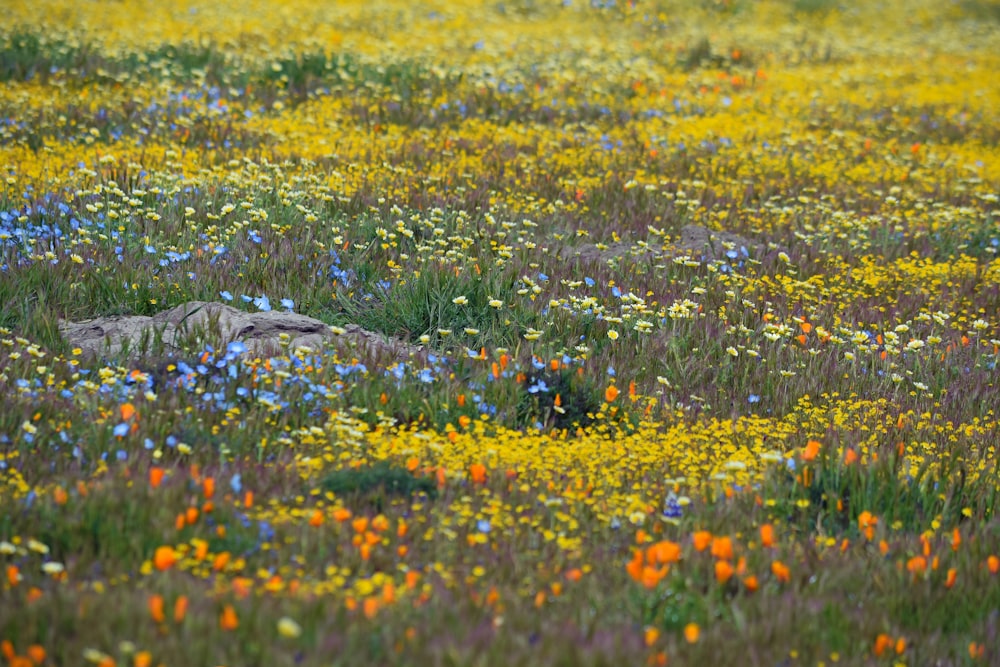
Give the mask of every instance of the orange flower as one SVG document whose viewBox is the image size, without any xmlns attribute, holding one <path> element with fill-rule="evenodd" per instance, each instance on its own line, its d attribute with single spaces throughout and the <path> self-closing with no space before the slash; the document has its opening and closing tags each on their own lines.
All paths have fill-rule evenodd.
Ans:
<svg viewBox="0 0 1000 667">
<path fill-rule="evenodd" d="M 684 635 L 687 642 L 692 644 L 698 641 L 700 634 L 700 627 L 695 623 L 688 623 L 684 629 Z"/>
<path fill-rule="evenodd" d="M 750 593 L 754 592 L 758 589 L 759 585 L 757 577 L 753 575 L 750 575 L 743 579 L 743 583 L 746 588 Z"/>
<path fill-rule="evenodd" d="M 253 580 L 247 577 L 237 577 L 232 580 L 232 590 L 235 596 L 239 599 L 243 599 L 250 595 L 252 587 Z"/>
<path fill-rule="evenodd" d="M 368 517 L 358 517 L 352 521 L 352 528 L 355 533 L 362 534 L 366 532 L 368 527 Z"/>
<path fill-rule="evenodd" d="M 633 553 L 633 558 L 626 566 L 627 573 L 636 581 L 641 581 L 644 564 L 643 552 L 640 550 L 635 550 Z"/>
<path fill-rule="evenodd" d="M 579 568 L 572 568 L 565 573 L 565 577 L 570 581 L 575 582 L 579 581 L 582 578 L 583 574 L 582 570 Z"/>
<path fill-rule="evenodd" d="M 133 658 L 133 667 L 150 667 L 152 664 L 152 654 L 148 651 L 138 651 Z"/>
<path fill-rule="evenodd" d="M 14 565 L 8 565 L 6 569 L 6 576 L 8 584 L 12 587 L 18 585 L 22 578 L 18 566 Z"/>
<path fill-rule="evenodd" d="M 371 597 L 365 599 L 363 603 L 363 612 L 366 618 L 372 619 L 376 616 L 379 606 L 377 598 Z"/>
<path fill-rule="evenodd" d="M 645 646 L 649 647 L 656 643 L 659 637 L 659 630 L 653 627 L 649 626 L 644 629 L 644 640 Z"/>
<path fill-rule="evenodd" d="M 868 511 L 863 511 L 858 518 L 858 525 L 859 529 L 865 536 L 868 540 L 872 540 L 874 536 L 874 529 L 878 522 L 878 518 Z"/>
<path fill-rule="evenodd" d="M 197 507 L 188 507 L 185 513 L 185 520 L 188 525 L 194 525 L 197 521 L 198 517 L 200 513 Z"/>
<path fill-rule="evenodd" d="M 907 561 L 906 568 L 909 573 L 916 575 L 923 573 L 927 567 L 927 562 L 925 557 L 921 556 L 914 556 Z"/>
<path fill-rule="evenodd" d="M 732 560 L 734 556 L 733 548 L 731 539 L 727 536 L 723 536 L 721 537 L 714 537 L 711 542 L 711 555 L 718 559 L 727 560 Z"/>
<path fill-rule="evenodd" d="M 215 491 L 215 481 L 213 477 L 206 477 L 203 481 L 202 485 L 204 498 L 207 500 L 213 498 Z"/>
<path fill-rule="evenodd" d="M 892 638 L 886 634 L 882 633 L 877 636 L 873 650 L 876 656 L 877 657 L 881 657 L 883 653 L 893 645 Z"/>
<path fill-rule="evenodd" d="M 168 570 L 176 563 L 177 557 L 173 548 L 169 546 L 162 546 L 157 548 L 154 554 L 153 563 L 157 570 L 162 571 Z"/>
<path fill-rule="evenodd" d="M 772 524 L 765 524 L 760 527 L 761 544 L 765 548 L 770 548 L 774 546 L 774 530 Z"/>
<path fill-rule="evenodd" d="M 718 560 L 715 564 L 715 576 L 718 583 L 725 584 L 732 576 L 734 572 L 734 569 L 730 562 L 725 560 Z"/>
<path fill-rule="evenodd" d="M 815 440 L 809 440 L 801 456 L 804 461 L 813 461 L 819 454 L 821 443 Z"/>
<path fill-rule="evenodd" d="M 324 515 L 322 511 L 318 509 L 314 509 L 310 516 L 309 523 L 310 527 L 317 527 L 321 526 L 324 522 Z"/>
<path fill-rule="evenodd" d="M 222 570 L 226 567 L 229 562 L 231 556 L 230 556 L 229 552 L 223 552 L 216 555 L 213 560 L 212 569 L 217 572 Z"/>
<path fill-rule="evenodd" d="M 133 404 L 129 403 L 125 403 L 120 406 L 120 411 L 121 417 L 123 421 L 127 421 L 133 417 L 136 413 L 136 410 Z"/>
<path fill-rule="evenodd" d="M 610 403 L 614 401 L 618 396 L 620 392 L 615 385 L 609 385 L 605 391 L 605 398 L 606 402 Z"/>
<path fill-rule="evenodd" d="M 712 534 L 708 531 L 696 531 L 692 537 L 694 546 L 697 551 L 703 551 L 708 547 L 712 540 Z"/>
<path fill-rule="evenodd" d="M 771 565 L 771 571 L 778 581 L 782 583 L 788 583 L 790 580 L 790 571 L 788 567 L 780 561 L 773 561 Z"/>
<path fill-rule="evenodd" d="M 233 606 L 226 604 L 220 616 L 220 626 L 223 631 L 231 631 L 237 629 L 240 624 Z"/>
<path fill-rule="evenodd" d="M 174 605 L 173 618 L 175 623 L 182 623 L 185 619 L 189 602 L 187 596 L 182 595 L 177 598 Z"/>
<path fill-rule="evenodd" d="M 381 513 L 372 519 L 371 524 L 372 530 L 380 533 L 388 530 L 390 526 L 388 518 Z"/>
<path fill-rule="evenodd" d="M 36 665 L 40 665 L 45 661 L 47 654 L 43 646 L 36 644 L 30 645 L 27 650 L 27 654 L 31 661 Z"/>
<path fill-rule="evenodd" d="M 663 540 L 654 544 L 647 548 L 647 559 L 651 559 L 651 564 L 670 564 L 679 561 L 681 554 L 681 548 L 679 544 L 668 540 Z"/>
<path fill-rule="evenodd" d="M 53 496 L 54 500 L 57 505 L 65 505 L 68 501 L 68 495 L 65 489 L 61 487 L 56 487 L 53 491 Z"/>
<path fill-rule="evenodd" d="M 486 481 L 486 473 L 487 471 L 485 465 L 478 463 L 474 463 L 468 468 L 473 482 L 479 484 L 484 484 Z"/>
<path fill-rule="evenodd" d="M 956 582 L 957 578 L 957 568 L 950 568 L 947 573 L 947 578 L 945 582 L 945 587 L 948 589 L 952 588 Z"/>
<path fill-rule="evenodd" d="M 645 588 L 650 589 L 656 588 L 661 580 L 665 577 L 669 570 L 669 566 L 664 566 L 660 568 L 656 568 L 649 566 L 643 566 L 639 581 Z"/>
<path fill-rule="evenodd" d="M 844 464 L 849 466 L 857 461 L 859 457 L 857 453 L 854 449 L 848 449 L 844 452 Z"/>
<path fill-rule="evenodd" d="M 149 469 L 149 484 L 151 488 L 155 489 L 159 487 L 163 480 L 165 472 L 163 468 L 154 466 Z"/>
<path fill-rule="evenodd" d="M 333 519 L 339 523 L 349 520 L 352 516 L 351 510 L 344 508 L 339 508 L 333 511 Z"/>
<path fill-rule="evenodd" d="M 987 566 L 990 573 L 996 575 L 1000 570 L 1000 558 L 994 555 L 990 555 L 987 559 Z"/>
<path fill-rule="evenodd" d="M 151 617 L 157 623 L 163 623 L 165 619 L 164 608 L 164 600 L 162 596 L 163 595 L 155 594 L 149 597 L 148 602 L 148 606 Z"/>
<path fill-rule="evenodd" d="M 952 547 L 953 551 L 958 551 L 962 541 L 960 530 L 957 527 L 953 529 L 952 538 Z"/>
</svg>

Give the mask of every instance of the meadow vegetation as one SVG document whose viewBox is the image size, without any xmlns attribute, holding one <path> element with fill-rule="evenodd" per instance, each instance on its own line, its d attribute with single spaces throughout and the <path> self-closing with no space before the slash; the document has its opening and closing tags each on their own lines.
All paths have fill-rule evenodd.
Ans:
<svg viewBox="0 0 1000 667">
<path fill-rule="evenodd" d="M 1000 549 L 997 361 L 1000 357 L 1000 13 L 995 2 L 817 0 L 332 2 L 251 0 L 107 3 L 9 1 L 0 36 L 0 656 L 9 666 L 50 665 L 674 665 L 997 664 L 1000 660 Z M 59 322 L 111 315 L 150 315 L 192 301 L 218 301 L 246 310 L 292 310 L 341 329 L 351 323 L 413 347 L 405 360 L 345 346 L 254 356 L 239 342 L 193 336 L 184 354 L 92 359 L 62 339 Z"/>
</svg>

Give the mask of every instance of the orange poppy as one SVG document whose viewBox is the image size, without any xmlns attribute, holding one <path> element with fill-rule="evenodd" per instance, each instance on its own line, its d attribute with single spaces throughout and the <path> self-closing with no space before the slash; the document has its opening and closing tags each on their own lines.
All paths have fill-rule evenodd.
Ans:
<svg viewBox="0 0 1000 667">
<path fill-rule="evenodd" d="M 162 596 L 158 594 L 154 594 L 149 597 L 148 604 L 150 615 L 155 623 L 163 623 L 165 619 L 164 608 L 164 600 Z"/>
<path fill-rule="evenodd" d="M 235 611 L 232 605 L 225 605 L 225 606 L 220 616 L 220 626 L 222 630 L 229 631 L 237 629 L 239 625 L 239 621 Z"/>
<path fill-rule="evenodd" d="M 177 562 L 177 557 L 174 549 L 169 546 L 161 546 L 156 549 L 154 553 L 153 563 L 156 569 L 160 571 L 164 571 L 169 569 Z"/>
<path fill-rule="evenodd" d="M 770 524 L 765 524 L 760 527 L 761 544 L 765 548 L 771 548 L 774 544 L 774 527 Z"/>
<path fill-rule="evenodd" d="M 813 461 L 819 454 L 821 443 L 815 440 L 808 440 L 806 447 L 801 456 L 804 461 Z"/>
<path fill-rule="evenodd" d="M 697 531 L 693 534 L 692 538 L 694 546 L 697 551 L 703 551 L 708 547 L 712 540 L 712 534 L 708 531 Z"/>
<path fill-rule="evenodd" d="M 725 584 L 732 576 L 734 572 L 734 569 L 730 562 L 726 560 L 718 560 L 715 564 L 715 576 L 717 581 L 721 584 Z"/>
</svg>

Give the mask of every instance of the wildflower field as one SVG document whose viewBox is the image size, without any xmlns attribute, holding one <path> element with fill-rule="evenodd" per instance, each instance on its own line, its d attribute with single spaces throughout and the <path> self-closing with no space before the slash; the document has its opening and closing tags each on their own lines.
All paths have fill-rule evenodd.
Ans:
<svg viewBox="0 0 1000 667">
<path fill-rule="evenodd" d="M 0 657 L 9 666 L 361 665 L 1000 665 L 1000 456 L 998 449 L 1000 316 L 1000 4 L 992 0 L 735 0 L 367 2 L 8 0 L 0 32 Z M 222 303 L 248 313 L 298 313 L 329 326 L 330 341 L 303 347 L 284 334 L 262 351 L 209 325 L 170 348 L 153 331 L 140 348 L 90 353 L 65 338 L 66 323 L 108 316 L 150 316 L 192 302 Z M 346 336 L 360 326 L 378 346 Z"/>
</svg>

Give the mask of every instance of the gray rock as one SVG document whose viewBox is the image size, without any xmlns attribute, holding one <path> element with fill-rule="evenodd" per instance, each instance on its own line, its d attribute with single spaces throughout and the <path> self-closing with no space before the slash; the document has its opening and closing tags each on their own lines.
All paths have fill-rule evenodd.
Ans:
<svg viewBox="0 0 1000 667">
<path fill-rule="evenodd" d="M 173 355 L 190 350 L 201 341 L 208 341 L 223 347 L 233 341 L 243 341 L 250 355 L 263 356 L 304 347 L 318 351 L 328 345 L 352 349 L 352 354 L 406 358 L 422 348 L 369 331 L 355 325 L 347 325 L 339 334 L 322 321 L 294 313 L 273 311 L 250 313 L 217 302 L 190 302 L 151 316 L 111 316 L 76 322 L 60 321 L 60 332 L 69 347 L 79 347 L 87 358 L 122 358 L 133 360 L 148 354 Z"/>
<path fill-rule="evenodd" d="M 758 259 L 768 250 L 766 244 L 753 241 L 737 234 L 725 231 L 715 231 L 701 225 L 686 225 L 680 231 L 680 238 L 672 243 L 665 243 L 661 246 L 651 244 L 643 246 L 624 242 L 618 242 L 604 245 L 590 244 L 574 247 L 563 248 L 558 255 L 562 260 L 571 260 L 575 259 L 604 262 L 625 258 L 633 261 L 654 260 L 676 256 L 689 255 L 697 259 L 725 259 L 730 245 L 742 256 L 741 248 L 745 248 L 749 256 Z"/>
<path fill-rule="evenodd" d="M 765 244 L 758 243 L 734 233 L 723 231 L 715 231 L 701 225 L 686 225 L 681 230 L 680 238 L 674 245 L 676 254 L 688 254 L 695 258 L 718 259 L 725 259 L 728 245 L 742 255 L 741 248 L 745 248 L 750 257 L 758 258 L 768 249 Z"/>
</svg>

